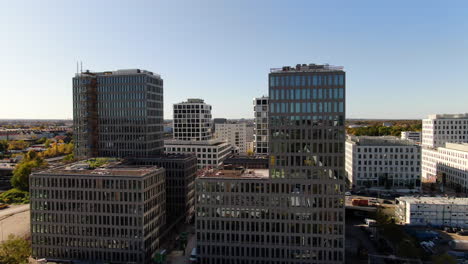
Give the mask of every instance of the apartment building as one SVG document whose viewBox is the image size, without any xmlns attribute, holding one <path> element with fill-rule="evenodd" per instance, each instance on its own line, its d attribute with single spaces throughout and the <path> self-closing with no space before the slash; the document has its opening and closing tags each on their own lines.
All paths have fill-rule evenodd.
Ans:
<svg viewBox="0 0 468 264">
<path fill-rule="evenodd" d="M 358 136 L 349 136 L 346 142 L 346 169 L 349 185 L 356 189 L 366 188 L 367 189 L 380 190 L 391 189 L 397 191 L 419 191 L 421 187 L 421 147 L 411 140 L 404 140 L 394 137 L 388 136 L 382 137 Z"/>
<path fill-rule="evenodd" d="M 214 138 L 225 141 L 230 144 L 233 148 L 238 150 L 238 153 L 245 154 L 248 152 L 249 148 L 249 139 L 250 141 L 252 136 L 250 133 L 250 138 L 248 138 L 249 134 L 247 124 L 245 123 L 225 123 L 223 124 L 215 124 L 215 131 Z"/>
<path fill-rule="evenodd" d="M 411 140 L 417 142 L 421 142 L 421 132 L 415 131 L 402 131 L 401 134 L 401 139 L 404 140 Z"/>
<path fill-rule="evenodd" d="M 166 222 L 165 175 L 164 169 L 156 166 L 134 166 L 124 165 L 118 162 L 109 163 L 93 170 L 88 163 L 84 162 L 65 166 L 52 168 L 48 170 L 31 174 L 30 179 L 31 213 L 32 256 L 36 258 L 44 258 L 49 261 L 60 262 L 69 261 L 99 263 L 150 263 L 154 252 L 159 248 L 161 243 L 160 239 Z"/>
<path fill-rule="evenodd" d="M 85 72 L 77 73 L 73 79 L 73 120 L 75 151 L 75 156 L 79 158 L 94 157 L 113 157 L 144 156 L 157 155 L 163 153 L 163 81 L 160 76 L 148 71 L 136 69 L 124 70 L 98 72 Z"/>
<path fill-rule="evenodd" d="M 266 155 L 268 154 L 268 145 L 269 139 L 268 120 L 269 104 L 267 95 L 259 98 L 254 98 L 253 102 L 254 108 L 254 137 L 253 150 L 255 154 Z"/>
<path fill-rule="evenodd" d="M 446 143 L 468 143 L 468 113 L 466 114 L 441 114 L 429 115 L 427 119 L 423 119 L 422 122 L 423 127 L 422 134 L 422 146 L 426 148 L 431 148 L 444 147 Z"/>
<path fill-rule="evenodd" d="M 397 205 L 395 211 L 396 217 L 404 224 L 410 225 L 431 226 L 436 226 L 440 227 L 445 226 L 460 228 L 468 228 L 468 198 L 435 197 L 401 197 L 397 199 Z"/>
</svg>

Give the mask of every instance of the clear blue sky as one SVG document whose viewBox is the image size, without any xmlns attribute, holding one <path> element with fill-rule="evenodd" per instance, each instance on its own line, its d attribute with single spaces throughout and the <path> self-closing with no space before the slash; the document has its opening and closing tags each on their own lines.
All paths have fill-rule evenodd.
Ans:
<svg viewBox="0 0 468 264">
<path fill-rule="evenodd" d="M 202 98 L 213 106 L 213 117 L 252 118 L 252 98 L 267 94 L 267 75 L 270 68 L 301 63 L 325 63 L 344 66 L 347 73 L 347 118 L 420 118 L 432 113 L 451 113 L 468 112 L 468 1 L 348 1 L 202 1 L 10 1 L 3 3 L 0 12 L 0 118 L 72 118 L 72 78 L 76 70 L 76 60 L 82 60 L 85 69 L 100 71 L 124 68 L 142 68 L 161 74 L 164 79 L 165 118 L 172 118 L 172 104 L 190 97 Z"/>
</svg>

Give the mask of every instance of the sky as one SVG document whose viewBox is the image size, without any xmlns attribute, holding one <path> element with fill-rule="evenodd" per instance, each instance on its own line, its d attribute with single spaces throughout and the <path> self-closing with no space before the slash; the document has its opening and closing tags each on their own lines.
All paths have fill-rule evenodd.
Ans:
<svg viewBox="0 0 468 264">
<path fill-rule="evenodd" d="M 347 93 L 347 118 L 418 119 L 434 113 L 468 113 L 468 1 L 377 1 L 373 0 L 295 1 L 208 0 L 178 1 L 35 1 L 9 1 L 0 7 L 0 119 L 72 119 L 72 78 L 76 71 L 76 61 L 82 61 L 84 70 L 99 71 L 134 68 L 145 69 L 160 74 L 164 80 L 164 114 L 167 119 L 172 118 L 172 105 L 188 98 L 202 98 L 213 107 L 213 118 L 253 118 L 252 98 L 268 94 L 268 75 L 270 68 L 307 63 L 327 63 L 344 67 L 347 75 L 346 85 Z"/>
</svg>

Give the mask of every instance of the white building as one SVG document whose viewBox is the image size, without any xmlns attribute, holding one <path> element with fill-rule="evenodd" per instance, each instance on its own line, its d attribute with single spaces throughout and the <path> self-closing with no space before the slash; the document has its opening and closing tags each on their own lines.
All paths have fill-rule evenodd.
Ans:
<svg viewBox="0 0 468 264">
<path fill-rule="evenodd" d="M 421 132 L 413 131 L 402 131 L 401 134 L 401 139 L 404 140 L 411 140 L 417 142 L 421 142 Z"/>
<path fill-rule="evenodd" d="M 468 113 L 466 114 L 443 114 L 429 115 L 427 119 L 423 119 L 422 124 L 423 128 L 422 133 L 422 146 L 424 147 L 431 148 L 444 147 L 446 142 L 455 143 L 468 143 Z"/>
<path fill-rule="evenodd" d="M 174 139 L 181 140 L 193 140 L 197 141 L 202 140 L 208 140 L 212 138 L 211 125 L 211 105 L 206 104 L 203 99 L 188 99 L 187 101 L 176 104 L 173 107 L 173 133 Z"/>
<path fill-rule="evenodd" d="M 269 101 L 269 97 L 263 96 L 264 97 L 254 98 L 253 102 L 254 108 L 254 121 L 255 125 L 254 130 L 254 152 L 257 154 L 263 154 L 265 155 L 269 153 L 269 148 L 268 143 L 269 139 L 268 132 L 268 121 Z"/>
<path fill-rule="evenodd" d="M 468 228 L 468 198 L 428 197 L 401 197 L 397 199 L 397 204 L 395 212 L 396 217 L 403 223 L 410 225 L 417 225 L 446 226 L 462 228 Z"/>
<path fill-rule="evenodd" d="M 165 152 L 167 154 L 195 154 L 197 157 L 197 164 L 199 168 L 210 167 L 216 167 L 220 166 L 230 153 L 232 148 L 230 144 L 220 140 L 213 139 L 213 140 L 198 141 L 176 140 L 164 140 Z"/>
<path fill-rule="evenodd" d="M 468 144 L 464 143 L 456 144 L 458 143 L 446 143 L 446 147 L 440 147 L 436 149 L 423 148 L 422 153 L 422 177 L 430 182 L 434 182 L 438 179 L 443 183 L 461 192 L 468 193 Z"/>
<path fill-rule="evenodd" d="M 249 134 L 248 129 L 251 129 L 251 127 L 248 127 L 246 123 L 226 123 L 222 124 L 215 124 L 215 138 L 226 142 L 230 144 L 233 148 L 237 148 L 239 153 L 246 154 L 249 149 L 249 141 L 251 141 L 252 134 L 250 132 L 250 138 L 248 138 Z"/>
<path fill-rule="evenodd" d="M 397 191 L 404 192 L 413 189 L 416 191 L 420 190 L 421 182 L 420 158 L 421 159 L 420 147 L 412 141 L 399 139 L 395 137 L 371 137 L 365 136 L 359 137 L 353 136 L 349 136 L 345 144 L 345 167 L 350 185 L 354 188 L 366 188 L 375 190 L 390 189 Z"/>
</svg>

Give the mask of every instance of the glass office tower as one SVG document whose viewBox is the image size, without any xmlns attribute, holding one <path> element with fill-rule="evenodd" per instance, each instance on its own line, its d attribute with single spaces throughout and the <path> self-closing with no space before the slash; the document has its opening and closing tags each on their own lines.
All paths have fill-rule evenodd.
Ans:
<svg viewBox="0 0 468 264">
<path fill-rule="evenodd" d="M 136 69 L 103 72 L 85 72 L 77 73 L 73 80 L 73 113 L 75 148 L 75 157 L 144 157 L 163 154 L 163 81 L 160 76 L 148 71 Z"/>
</svg>

